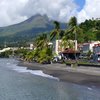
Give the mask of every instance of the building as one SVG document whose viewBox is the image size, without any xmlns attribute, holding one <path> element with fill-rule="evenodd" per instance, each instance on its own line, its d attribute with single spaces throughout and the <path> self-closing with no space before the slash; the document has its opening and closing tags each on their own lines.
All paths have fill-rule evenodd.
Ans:
<svg viewBox="0 0 100 100">
<path fill-rule="evenodd" d="M 88 53 L 89 51 L 93 52 L 93 49 L 94 45 L 98 44 L 99 42 L 100 44 L 100 41 L 93 41 L 95 42 L 85 43 L 83 44 L 82 49 L 83 54 L 84 53 Z"/>
<path fill-rule="evenodd" d="M 57 55 L 61 52 L 63 51 L 62 44 L 62 40 L 56 40 L 54 43 L 54 51 Z"/>
<path fill-rule="evenodd" d="M 60 55 L 66 58 L 67 59 L 75 59 L 77 56 L 77 59 L 80 53 L 78 50 L 77 45 L 77 39 L 76 41 L 74 40 L 75 41 L 71 40 L 66 41 L 65 46 L 61 45 L 63 44 L 62 41 L 63 40 L 57 40 L 53 43 L 54 45 L 54 52 L 58 55 L 56 56 L 60 56 Z"/>
<path fill-rule="evenodd" d="M 62 40 L 57 40 L 53 43 L 54 45 L 54 50 L 57 55 L 62 52 L 67 48 L 71 48 L 68 46 L 70 45 L 68 44 L 73 45 L 73 50 L 77 51 L 77 41 L 69 40 L 68 39 L 68 43 L 67 41 L 66 44 L 65 48 L 62 44 Z"/>
<path fill-rule="evenodd" d="M 93 48 L 93 61 L 98 62 L 100 62 L 100 43 L 96 44 L 95 44 Z"/>
<path fill-rule="evenodd" d="M 31 42 L 30 47 L 29 49 L 32 50 L 34 49 L 34 46 Z"/>
<path fill-rule="evenodd" d="M 96 44 L 95 44 L 93 48 L 93 53 L 95 54 L 100 53 L 100 43 Z"/>
</svg>

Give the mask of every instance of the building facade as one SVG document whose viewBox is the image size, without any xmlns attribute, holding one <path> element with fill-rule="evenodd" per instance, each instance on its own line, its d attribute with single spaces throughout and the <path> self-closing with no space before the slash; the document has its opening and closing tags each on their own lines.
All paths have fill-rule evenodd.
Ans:
<svg viewBox="0 0 100 100">
<path fill-rule="evenodd" d="M 95 54 L 100 53 L 100 42 L 99 44 L 95 44 L 93 48 L 93 53 Z"/>
<path fill-rule="evenodd" d="M 96 44 L 100 43 L 100 41 L 94 41 L 96 42 L 84 43 L 82 47 L 82 52 L 84 53 L 88 53 L 89 51 L 93 52 L 93 48 Z"/>
<path fill-rule="evenodd" d="M 61 45 L 63 44 L 62 41 L 63 40 L 57 40 L 53 43 L 54 45 L 54 50 L 57 55 L 62 52 L 67 48 L 71 49 L 69 46 L 69 44 L 72 45 L 72 49 L 76 51 L 78 50 L 77 45 L 77 40 L 70 40 L 66 41 L 66 46 Z"/>
</svg>

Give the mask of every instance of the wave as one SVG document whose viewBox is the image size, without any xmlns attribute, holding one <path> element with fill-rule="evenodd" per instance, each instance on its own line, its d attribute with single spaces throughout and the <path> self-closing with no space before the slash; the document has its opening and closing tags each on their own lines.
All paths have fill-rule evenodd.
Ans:
<svg viewBox="0 0 100 100">
<path fill-rule="evenodd" d="M 55 77 L 52 76 L 44 73 L 43 72 L 42 70 L 28 70 L 27 67 L 25 67 L 13 66 L 12 69 L 18 72 L 23 73 L 30 73 L 37 76 L 40 76 L 48 78 L 54 79 L 59 81 L 59 78 Z"/>
</svg>

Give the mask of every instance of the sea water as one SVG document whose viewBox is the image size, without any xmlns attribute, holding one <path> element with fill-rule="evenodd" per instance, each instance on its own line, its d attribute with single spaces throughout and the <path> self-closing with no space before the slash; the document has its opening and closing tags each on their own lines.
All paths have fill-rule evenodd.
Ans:
<svg viewBox="0 0 100 100">
<path fill-rule="evenodd" d="M 27 68 L 23 66 L 24 67 L 17 66 L 18 63 L 19 62 L 13 59 L 0 59 L 0 100 L 100 100 L 100 89 L 98 88 L 93 87 L 93 88 L 88 87 L 74 84 L 62 82 L 60 82 L 58 78 L 45 74 L 40 70 L 34 70 L 36 71 L 28 70 L 27 69 Z"/>
</svg>

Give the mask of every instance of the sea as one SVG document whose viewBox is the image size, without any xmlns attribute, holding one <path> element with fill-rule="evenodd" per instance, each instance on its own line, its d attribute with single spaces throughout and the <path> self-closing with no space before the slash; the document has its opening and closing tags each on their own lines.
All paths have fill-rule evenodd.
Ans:
<svg viewBox="0 0 100 100">
<path fill-rule="evenodd" d="M 59 78 L 48 75 L 43 73 L 43 71 L 39 70 L 26 70 L 28 69 L 24 66 L 18 66 L 19 61 L 12 59 L 0 58 L 0 100 L 100 100 L 100 88 L 95 87 L 91 87 L 80 85 L 65 82 L 61 82 L 59 79 Z"/>
</svg>

